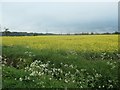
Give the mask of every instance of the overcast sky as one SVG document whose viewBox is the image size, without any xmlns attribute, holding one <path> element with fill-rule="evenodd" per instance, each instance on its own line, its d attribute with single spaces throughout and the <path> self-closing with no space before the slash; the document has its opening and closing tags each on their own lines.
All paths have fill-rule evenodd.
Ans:
<svg viewBox="0 0 120 90">
<path fill-rule="evenodd" d="M 61 33 L 70 33 L 89 32 L 110 32 L 117 31 L 118 17 L 118 9 L 117 2 L 18 2 L 5 2 L 3 3 L 2 4 L 2 26 L 4 26 L 10 28 L 11 31 L 38 32 L 42 32 Z"/>
</svg>

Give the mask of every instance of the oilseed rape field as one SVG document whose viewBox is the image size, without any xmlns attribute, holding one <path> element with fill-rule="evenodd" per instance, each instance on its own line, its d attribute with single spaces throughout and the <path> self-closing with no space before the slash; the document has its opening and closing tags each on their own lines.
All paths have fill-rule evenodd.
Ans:
<svg viewBox="0 0 120 90">
<path fill-rule="evenodd" d="M 2 55 L 0 58 L 2 58 L 2 88 L 90 88 L 95 89 L 102 88 L 106 89 L 115 88 L 119 88 L 119 82 L 118 78 L 119 74 L 119 65 L 120 55 L 118 51 L 118 35 L 45 35 L 41 36 L 8 36 L 0 37 L 2 40 L 2 42 L 0 46 L 2 47 Z"/>
</svg>

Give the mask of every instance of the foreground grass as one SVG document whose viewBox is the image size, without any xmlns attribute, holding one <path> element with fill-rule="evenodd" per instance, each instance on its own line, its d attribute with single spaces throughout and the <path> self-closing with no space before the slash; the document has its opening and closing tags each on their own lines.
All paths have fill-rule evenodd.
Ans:
<svg viewBox="0 0 120 90">
<path fill-rule="evenodd" d="M 63 37 L 57 36 L 53 36 L 33 37 L 4 37 L 3 40 L 3 47 L 2 49 L 3 53 L 2 57 L 3 61 L 3 88 L 22 88 L 20 87 L 27 88 L 41 88 L 45 87 L 50 88 L 66 88 L 64 87 L 71 88 L 107 88 L 105 89 L 114 88 L 118 88 L 118 64 L 120 57 L 117 50 L 117 36 L 112 35 L 114 36 L 95 36 L 93 39 L 93 36 L 82 36 L 83 37 L 77 36 L 66 36 L 68 37 L 62 36 Z M 97 48 L 97 44 L 98 45 L 101 46 L 100 48 Z M 56 46 L 59 42 L 60 46 Z M 44 44 L 41 47 L 40 43 Z M 28 38 L 29 41 L 25 42 Z M 112 41 L 114 43 L 111 43 L 111 39 Z M 39 47 L 34 47 L 37 45 Z M 70 45 L 75 45 L 77 46 L 72 46 Z M 102 41 L 97 41 L 97 40 L 101 40 Z M 89 38 L 91 38 L 92 42 Z M 95 40 L 94 38 L 96 38 L 96 42 Z M 109 43 L 109 45 L 107 44 L 105 43 Z M 82 40 L 83 38 L 84 37 L 84 40 Z M 90 40 L 85 40 L 88 39 Z M 88 48 L 91 47 L 90 49 Z M 108 48 L 111 47 L 113 48 Z"/>
</svg>

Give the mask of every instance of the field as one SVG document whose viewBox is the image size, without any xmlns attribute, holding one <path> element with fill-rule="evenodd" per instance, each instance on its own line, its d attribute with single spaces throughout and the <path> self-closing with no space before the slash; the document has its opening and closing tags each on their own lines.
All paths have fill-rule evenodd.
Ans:
<svg viewBox="0 0 120 90">
<path fill-rule="evenodd" d="M 120 55 L 118 52 L 118 35 L 64 35 L 50 35 L 48 36 L 33 36 L 5 37 L 0 37 L 1 38 L 2 38 L 2 46 L 1 44 L 2 50 L 2 84 L 3 88 L 57 88 L 103 88 L 107 89 L 112 88 L 119 88 L 118 86 L 119 81 L 118 80 L 118 60 L 120 60 Z"/>
</svg>

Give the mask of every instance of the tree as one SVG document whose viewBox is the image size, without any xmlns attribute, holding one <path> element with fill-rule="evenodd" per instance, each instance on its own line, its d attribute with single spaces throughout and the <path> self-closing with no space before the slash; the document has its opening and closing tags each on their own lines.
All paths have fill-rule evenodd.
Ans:
<svg viewBox="0 0 120 90">
<path fill-rule="evenodd" d="M 112 34 L 120 34 L 120 32 L 116 31 Z"/>
<path fill-rule="evenodd" d="M 95 33 L 91 32 L 91 36 L 92 35 Z"/>
<path fill-rule="evenodd" d="M 7 30 L 9 30 L 9 28 L 5 28 L 5 32 L 4 30 L 5 36 L 8 36 L 8 32 L 9 33 L 11 32 Z"/>
</svg>

